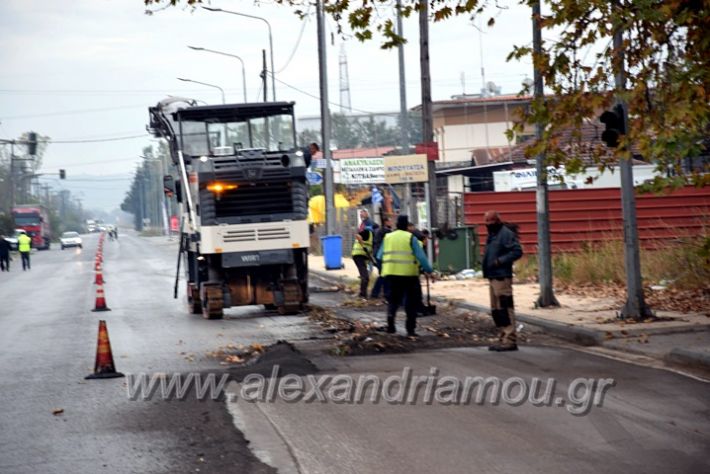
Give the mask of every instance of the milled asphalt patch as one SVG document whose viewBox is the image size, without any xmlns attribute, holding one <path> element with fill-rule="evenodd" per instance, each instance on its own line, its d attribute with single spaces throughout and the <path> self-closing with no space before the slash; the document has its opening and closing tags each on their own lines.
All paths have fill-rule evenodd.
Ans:
<svg viewBox="0 0 710 474">
<path fill-rule="evenodd" d="M 585 346 L 602 346 L 608 338 L 607 332 L 549 320 L 516 311 L 516 319 L 520 321 L 542 329 L 549 334 Z M 710 369 L 710 354 L 681 348 L 674 348 L 664 356 L 664 360 L 688 365 L 699 366 L 706 369 Z M 703 331 L 707 328 L 684 327 L 686 328 L 635 328 L 623 329 L 627 334 L 621 335 L 619 330 L 610 332 L 613 337 L 639 336 L 643 333 L 650 334 L 665 334 Z M 432 300 L 443 303 L 449 303 L 464 309 L 485 313 L 490 313 L 490 308 L 484 306 L 441 297 L 432 297 Z M 330 282 L 337 281 L 343 284 L 356 283 L 358 280 L 344 276 L 329 274 L 322 271 L 310 269 L 310 273 L 322 280 Z"/>
<path fill-rule="evenodd" d="M 543 329 L 549 333 L 558 337 L 583 345 L 588 346 L 601 345 L 607 336 L 605 332 L 547 320 L 538 317 L 520 313 L 516 310 L 516 319 L 520 321 Z M 461 308 L 484 313 L 490 312 L 490 308 L 485 306 L 437 296 L 430 299 L 440 303 L 450 303 Z M 332 275 L 313 269 L 308 270 L 317 277 L 329 281 L 336 280 L 344 284 L 356 282 L 358 281 L 348 277 Z"/>
</svg>

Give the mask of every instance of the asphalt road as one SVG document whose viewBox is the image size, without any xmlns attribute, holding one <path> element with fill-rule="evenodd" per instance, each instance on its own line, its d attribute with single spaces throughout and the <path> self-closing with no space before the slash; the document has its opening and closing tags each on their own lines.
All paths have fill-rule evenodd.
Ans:
<svg viewBox="0 0 710 474">
<path fill-rule="evenodd" d="M 16 260 L 11 273 L 0 273 L 0 473 L 146 472 L 398 472 L 710 472 L 710 386 L 706 382 L 665 371 L 620 362 L 553 345 L 524 347 L 517 353 L 495 354 L 478 347 L 359 357 L 331 357 L 318 350 L 325 334 L 304 316 L 277 316 L 256 308 L 228 309 L 224 321 L 209 321 L 187 313 L 182 299 L 172 299 L 176 243 L 161 238 L 145 239 L 124 232 L 118 242 L 105 241 L 104 270 L 106 297 L 110 312 L 93 313 L 95 295 L 93 265 L 97 236 L 86 236 L 84 249 L 33 253 L 33 270 L 23 273 Z M 534 406 L 529 403 L 425 403 L 420 392 L 411 403 L 336 403 L 331 400 L 289 403 L 277 397 L 271 402 L 222 401 L 144 399 L 129 400 L 126 378 L 84 381 L 93 368 L 99 319 L 106 319 L 117 369 L 125 374 L 230 374 L 239 382 L 252 373 L 270 374 L 275 363 L 282 367 L 282 373 L 311 374 L 321 380 L 332 375 L 373 375 L 383 380 L 408 368 L 423 376 L 433 367 L 457 380 L 478 376 L 529 382 L 535 377 L 556 380 L 556 394 L 567 406 Z M 293 341 L 302 353 L 270 352 L 257 364 L 230 370 L 206 354 L 227 345 L 270 344 L 279 340 Z M 569 385 L 577 378 L 612 379 L 616 382 L 604 392 L 603 403 L 579 417 L 570 413 Z M 313 303 L 337 308 L 338 294 L 313 294 Z M 231 383 L 229 392 L 238 396 L 242 387 Z"/>
</svg>

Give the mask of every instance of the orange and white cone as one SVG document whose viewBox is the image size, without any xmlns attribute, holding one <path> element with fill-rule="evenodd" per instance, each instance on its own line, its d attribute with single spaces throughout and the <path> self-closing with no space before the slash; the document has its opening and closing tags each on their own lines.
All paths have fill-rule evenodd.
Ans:
<svg viewBox="0 0 710 474">
<path fill-rule="evenodd" d="M 99 328 L 94 373 L 91 374 L 85 377 L 85 379 L 110 378 L 124 377 L 124 374 L 116 371 L 112 355 L 111 347 L 105 320 L 99 320 Z"/>
<path fill-rule="evenodd" d="M 95 308 L 91 311 L 95 312 L 104 311 L 111 311 L 107 306 L 103 286 L 104 285 L 98 285 L 96 291 Z"/>
<path fill-rule="evenodd" d="M 103 278 L 101 269 L 99 268 L 95 273 L 95 280 L 94 284 L 98 285 L 102 285 L 104 284 L 104 280 Z"/>
</svg>

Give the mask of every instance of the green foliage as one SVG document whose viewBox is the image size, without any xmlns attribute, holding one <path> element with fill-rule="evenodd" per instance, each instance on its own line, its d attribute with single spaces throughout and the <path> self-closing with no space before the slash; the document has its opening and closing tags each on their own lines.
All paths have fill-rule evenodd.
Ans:
<svg viewBox="0 0 710 474">
<path fill-rule="evenodd" d="M 322 143 L 320 131 L 317 131 L 309 129 L 305 129 L 298 134 L 298 143 L 301 147 L 311 143 Z"/>
<path fill-rule="evenodd" d="M 667 186 L 676 187 L 691 182 L 700 186 L 708 184 L 708 165 L 690 172 L 682 166 L 688 159 L 708 152 L 707 138 L 710 133 L 710 60 L 710 2 L 671 2 L 643 1 L 627 2 L 554 0 L 546 3 L 552 13 L 538 19 L 544 35 L 547 30 L 557 32 L 557 41 L 544 44 L 542 53 L 537 55 L 527 46 L 514 48 L 508 59 L 531 58 L 543 76 L 545 85 L 555 99 L 536 100 L 521 119 L 528 123 L 540 123 L 545 128 L 542 140 L 533 144 L 529 154 L 545 152 L 554 164 L 570 162 L 571 149 L 584 147 L 581 129 L 585 121 L 595 121 L 601 111 L 610 108 L 616 99 L 614 77 L 624 67 L 627 76 L 623 98 L 629 109 L 628 131 L 613 154 L 600 144 L 593 149 L 591 154 L 598 166 L 603 169 L 634 153 L 653 163 L 670 178 L 657 180 L 647 188 L 654 191 Z M 612 47 L 612 35 L 622 28 L 624 63 L 619 62 L 617 51 Z M 571 130 L 571 141 L 560 139 Z M 526 0 L 525 4 L 531 7 L 534 2 Z"/>
<path fill-rule="evenodd" d="M 689 1 L 640 0 L 612 2 L 608 0 L 549 0 L 543 4 L 550 13 L 537 18 L 543 37 L 555 39 L 544 43 L 540 54 L 535 54 L 529 45 L 513 46 L 508 60 L 531 59 L 544 81 L 549 99 L 535 99 L 513 130 L 522 129 L 524 123 L 540 124 L 545 132 L 539 141 L 534 140 L 526 153 L 532 156 L 544 151 L 551 166 L 566 164 L 574 168 L 581 168 L 580 152 L 591 156 L 601 170 L 631 157 L 632 152 L 657 165 L 659 170 L 669 175 L 683 177 L 656 184 L 676 186 L 687 181 L 699 187 L 710 184 L 710 163 L 706 160 L 690 171 L 682 166 L 688 159 L 710 153 L 710 19 L 709 0 Z M 338 33 L 342 33 L 345 23 L 360 41 L 370 40 L 378 33 L 383 48 L 392 48 L 404 42 L 392 26 L 399 9 L 389 0 L 324 0 L 324 10 L 338 24 Z M 620 147 L 610 152 L 600 142 L 590 147 L 580 131 L 585 123 L 595 123 L 601 111 L 609 108 L 616 99 L 614 92 L 614 77 L 623 67 L 626 71 L 625 91 L 621 97 L 629 106 L 628 132 L 620 141 Z M 445 21 L 454 16 L 486 16 L 488 26 L 494 25 L 496 16 L 504 17 L 506 8 L 494 0 L 402 0 L 401 16 L 408 17 L 426 8 L 431 22 Z M 612 43 L 613 33 L 622 28 L 624 61 L 620 61 Z M 277 3 L 295 7 L 297 14 L 303 15 L 303 0 L 276 0 Z M 539 0 L 519 0 L 519 8 L 531 9 Z M 146 4 L 157 3 L 161 0 L 145 0 Z M 190 6 L 200 0 L 185 0 Z M 520 92 L 530 94 L 527 88 Z"/>
<path fill-rule="evenodd" d="M 399 128 L 388 126 L 384 120 L 378 120 L 375 115 L 364 117 L 355 117 L 337 113 L 332 113 L 331 118 L 332 143 L 340 149 L 348 149 L 364 147 L 393 146 L 399 144 Z M 299 135 L 299 143 L 304 144 L 313 142 L 322 143 L 319 131 L 305 129 Z M 415 121 L 411 119 L 410 124 L 417 130 Z"/>
<path fill-rule="evenodd" d="M 323 190 L 323 186 L 319 184 L 315 185 L 310 185 L 308 191 L 309 196 L 311 197 L 324 194 Z"/>
<path fill-rule="evenodd" d="M 11 235 L 13 231 L 13 222 L 12 218 L 9 214 L 4 212 L 0 212 L 0 235 Z"/>
</svg>

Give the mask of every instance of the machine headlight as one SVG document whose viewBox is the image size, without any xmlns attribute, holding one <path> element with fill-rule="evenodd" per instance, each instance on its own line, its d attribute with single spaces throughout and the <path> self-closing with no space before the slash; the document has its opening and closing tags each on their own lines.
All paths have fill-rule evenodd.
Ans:
<svg viewBox="0 0 710 474">
<path fill-rule="evenodd" d="M 206 188 L 210 191 L 214 193 L 219 194 L 230 190 L 237 189 L 239 185 L 228 183 L 218 182 L 214 182 L 208 184 Z"/>
</svg>

